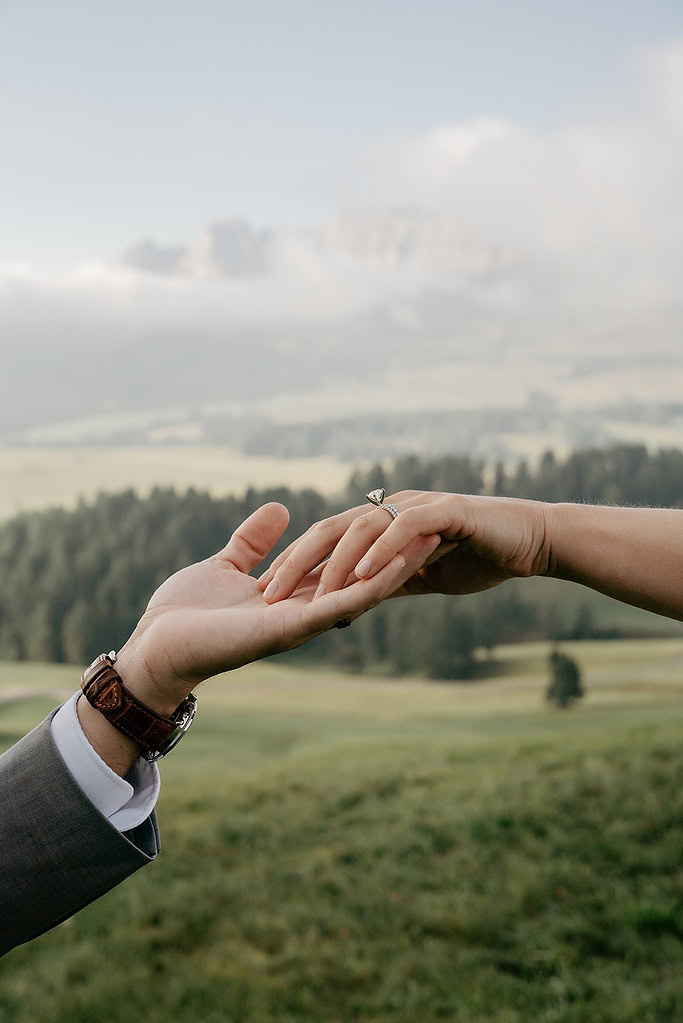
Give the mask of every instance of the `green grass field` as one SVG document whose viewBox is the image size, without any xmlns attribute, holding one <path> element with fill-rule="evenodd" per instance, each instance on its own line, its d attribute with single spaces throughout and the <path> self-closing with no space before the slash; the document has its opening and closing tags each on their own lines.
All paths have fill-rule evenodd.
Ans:
<svg viewBox="0 0 683 1023">
<path fill-rule="evenodd" d="M 683 639 L 564 645 L 583 665 L 588 697 L 568 712 L 552 710 L 543 701 L 545 646 L 525 645 L 500 650 L 508 673 L 487 683 L 465 684 L 364 680 L 265 662 L 203 686 L 196 726 L 186 741 L 164 764 L 159 813 L 164 850 L 159 859 L 93 906 L 0 962 L 1 1023 L 120 1023 L 138 1017 L 154 1023 L 401 1021 L 419 1023 L 448 1019 L 464 1023 L 676 1023 L 683 1015 Z M 79 670 L 65 666 L 0 664 L 0 738 L 7 747 L 75 686 Z"/>
</svg>

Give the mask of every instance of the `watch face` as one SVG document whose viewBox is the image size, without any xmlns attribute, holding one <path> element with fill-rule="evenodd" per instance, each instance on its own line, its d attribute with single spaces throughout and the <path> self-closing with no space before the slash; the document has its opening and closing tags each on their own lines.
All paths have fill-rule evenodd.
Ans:
<svg viewBox="0 0 683 1023">
<path fill-rule="evenodd" d="M 184 702 L 184 709 L 175 729 L 170 733 L 160 748 L 154 752 L 150 752 L 143 754 L 149 762 L 156 762 L 171 751 L 180 741 L 189 729 L 195 717 L 197 708 L 197 700 L 195 695 L 191 692 Z"/>
</svg>

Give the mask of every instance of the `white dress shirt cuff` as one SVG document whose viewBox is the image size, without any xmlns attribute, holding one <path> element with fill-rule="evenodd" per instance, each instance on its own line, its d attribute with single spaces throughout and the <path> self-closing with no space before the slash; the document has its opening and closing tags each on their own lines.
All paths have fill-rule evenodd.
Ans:
<svg viewBox="0 0 683 1023">
<path fill-rule="evenodd" d="M 160 787 L 160 776 L 157 767 L 140 756 L 126 778 L 121 778 L 101 759 L 86 737 L 81 726 L 76 709 L 76 703 L 81 694 L 78 690 L 57 712 L 51 722 L 52 737 L 63 760 L 77 783 L 87 797 L 118 831 L 125 832 L 144 822 L 151 814 L 156 804 Z"/>
</svg>

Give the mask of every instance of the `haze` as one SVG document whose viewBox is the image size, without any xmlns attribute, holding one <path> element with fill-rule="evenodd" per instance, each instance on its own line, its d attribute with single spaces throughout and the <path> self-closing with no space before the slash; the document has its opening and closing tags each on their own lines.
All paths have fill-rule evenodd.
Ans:
<svg viewBox="0 0 683 1023">
<path fill-rule="evenodd" d="M 180 417 L 204 422 L 222 401 L 223 414 L 311 420 L 347 413 L 522 407 L 540 393 L 566 413 L 622 403 L 675 404 L 683 380 L 680 269 L 683 253 L 683 11 L 678 3 L 465 3 L 289 5 L 82 3 L 0 4 L 2 159 L 0 166 L 0 346 L 5 366 L 0 434 L 7 444 L 36 442 L 36 431 L 103 410 L 129 416 L 181 407 Z M 672 410 L 656 414 L 676 430 Z"/>
</svg>

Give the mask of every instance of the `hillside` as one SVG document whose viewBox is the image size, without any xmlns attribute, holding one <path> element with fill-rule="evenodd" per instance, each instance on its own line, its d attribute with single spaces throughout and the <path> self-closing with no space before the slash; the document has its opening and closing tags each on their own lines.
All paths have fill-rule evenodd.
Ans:
<svg viewBox="0 0 683 1023">
<path fill-rule="evenodd" d="M 12 953 L 0 963 L 0 1018 L 4 1023 L 127 1022 L 132 1000 L 149 1022 L 338 1023 L 354 1020 L 400 1023 L 452 1019 L 464 1023 L 586 1023 L 667 1023 L 683 1014 L 680 968 L 683 933 L 680 893 L 681 803 L 682 645 L 656 643 L 569 646 L 585 667 L 588 695 L 584 705 L 565 713 L 546 709 L 539 688 L 543 648 L 525 648 L 514 677 L 476 686 L 358 681 L 260 664 L 203 687 L 195 730 L 164 766 L 160 813 L 164 850 L 159 861 L 55 931 Z M 66 667 L 1 665 L 0 676 L 16 701 L 0 709 L 5 744 L 23 732 L 54 703 L 54 696 L 22 701 L 35 686 L 72 688 L 77 671 Z"/>
</svg>

